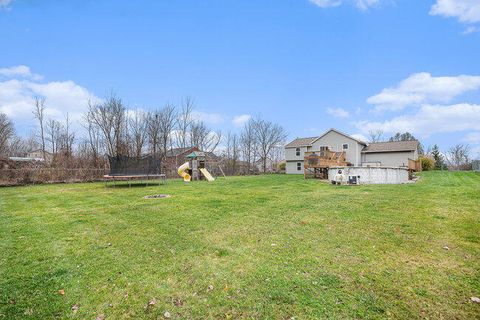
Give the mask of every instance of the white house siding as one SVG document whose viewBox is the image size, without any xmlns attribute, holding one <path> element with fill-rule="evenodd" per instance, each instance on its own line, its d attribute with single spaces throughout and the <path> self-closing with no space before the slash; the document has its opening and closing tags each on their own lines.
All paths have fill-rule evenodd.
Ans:
<svg viewBox="0 0 480 320">
<path fill-rule="evenodd" d="M 416 151 L 405 151 L 403 152 L 386 152 L 370 153 L 366 153 L 362 154 L 362 163 L 368 163 L 375 162 L 380 163 L 380 166 L 397 167 L 408 167 L 408 159 L 416 160 L 418 156 L 416 156 Z"/>
<path fill-rule="evenodd" d="M 304 174 L 304 171 L 303 160 L 299 161 L 287 161 L 286 164 L 286 174 Z M 299 172 L 297 169 L 297 163 L 300 163 L 301 165 L 301 169 Z"/>
<path fill-rule="evenodd" d="M 355 140 L 338 133 L 334 131 L 330 131 L 319 139 L 315 141 L 309 151 L 319 151 L 321 146 L 329 146 L 331 151 L 339 152 L 346 151 L 346 161 L 351 163 L 356 166 L 359 166 L 361 162 L 361 149 L 364 147 Z M 349 148 L 346 150 L 342 149 L 343 144 L 348 144 Z"/>
<path fill-rule="evenodd" d="M 296 149 L 298 149 L 294 147 L 290 148 L 285 148 L 285 159 L 288 161 L 295 161 L 299 160 L 303 161 L 304 160 L 305 152 L 307 151 L 307 147 L 305 146 L 303 147 L 299 147 L 300 151 L 300 155 L 298 157 L 296 154 Z"/>
</svg>

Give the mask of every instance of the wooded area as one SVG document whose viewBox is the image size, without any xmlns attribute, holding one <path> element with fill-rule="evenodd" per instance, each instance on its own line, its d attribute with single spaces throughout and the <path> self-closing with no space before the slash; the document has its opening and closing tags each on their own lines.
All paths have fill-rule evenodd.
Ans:
<svg viewBox="0 0 480 320">
<path fill-rule="evenodd" d="M 48 102 L 42 97 L 35 97 L 32 115 L 37 123 L 35 130 L 26 138 L 16 135 L 13 124 L 5 114 L 0 114 L 0 157 L 3 161 L 2 170 L 22 170 L 22 177 L 45 176 L 31 173 L 39 168 L 46 169 L 90 169 L 101 171 L 107 168 L 106 156 L 121 156 L 140 157 L 144 155 L 153 155 L 162 159 L 168 157 L 169 152 L 175 154 L 179 150 L 195 147 L 202 151 L 213 154 L 224 172 L 230 175 L 277 171 L 277 165 L 283 158 L 283 147 L 287 134 L 280 125 L 258 117 L 247 119 L 239 133 L 228 132 L 224 134 L 220 131 L 211 129 L 195 109 L 195 104 L 192 98 L 184 98 L 177 106 L 167 102 L 163 107 L 148 111 L 139 108 L 132 109 L 125 105 L 119 97 L 112 95 L 99 104 L 89 102 L 85 113 L 79 123 L 73 123 L 66 113 L 63 121 L 45 116 Z M 22 164 L 12 161 L 12 157 L 25 160 Z M 166 172 L 175 171 L 175 168 L 163 168 Z M 2 178 L 13 176 L 3 172 Z M 53 176 L 45 181 L 56 181 Z M 165 160 L 165 165 L 174 162 Z"/>
</svg>

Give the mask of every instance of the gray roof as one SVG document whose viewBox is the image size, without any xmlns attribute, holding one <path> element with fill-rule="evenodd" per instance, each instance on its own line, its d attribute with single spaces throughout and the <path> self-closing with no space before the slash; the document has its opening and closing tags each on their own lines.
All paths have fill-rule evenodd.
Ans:
<svg viewBox="0 0 480 320">
<path fill-rule="evenodd" d="M 417 150 L 419 143 L 417 140 L 412 140 L 410 141 L 401 141 L 385 142 L 371 143 L 367 146 L 363 148 L 362 153 L 366 153 L 387 152 L 410 151 Z"/>
<path fill-rule="evenodd" d="M 174 157 L 182 154 L 188 151 L 189 151 L 195 147 L 188 147 L 184 148 L 174 148 L 166 151 L 166 157 Z"/>
<path fill-rule="evenodd" d="M 306 146 L 310 146 L 314 140 L 315 140 L 319 137 L 309 137 L 305 138 L 297 138 L 286 145 L 285 148 L 300 147 Z"/>
</svg>

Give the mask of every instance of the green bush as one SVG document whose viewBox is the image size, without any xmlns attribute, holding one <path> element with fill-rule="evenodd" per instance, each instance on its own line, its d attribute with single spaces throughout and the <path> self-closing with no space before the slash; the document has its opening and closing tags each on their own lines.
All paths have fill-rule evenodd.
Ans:
<svg viewBox="0 0 480 320">
<path fill-rule="evenodd" d="M 419 159 L 421 163 L 422 169 L 422 171 L 429 171 L 434 169 L 435 165 L 435 160 L 431 159 L 433 158 L 425 157 L 420 157 Z"/>
<path fill-rule="evenodd" d="M 285 171 L 286 169 L 286 162 L 282 161 L 284 162 L 280 162 L 278 165 L 278 170 L 281 171 Z"/>
</svg>

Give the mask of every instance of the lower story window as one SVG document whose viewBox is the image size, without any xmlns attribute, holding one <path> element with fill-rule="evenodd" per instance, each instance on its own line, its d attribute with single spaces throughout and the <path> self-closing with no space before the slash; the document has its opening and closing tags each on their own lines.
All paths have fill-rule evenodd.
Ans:
<svg viewBox="0 0 480 320">
<path fill-rule="evenodd" d="M 301 168 L 302 166 L 300 162 L 298 162 L 297 165 L 297 171 L 301 171 Z"/>
</svg>

